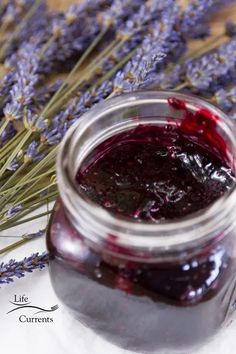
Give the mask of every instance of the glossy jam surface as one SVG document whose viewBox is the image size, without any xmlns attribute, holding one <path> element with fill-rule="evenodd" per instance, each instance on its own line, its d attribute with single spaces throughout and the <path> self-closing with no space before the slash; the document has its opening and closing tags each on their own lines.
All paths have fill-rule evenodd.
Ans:
<svg viewBox="0 0 236 354">
<path fill-rule="evenodd" d="M 208 206 L 220 197 L 232 186 L 234 178 L 230 169 L 222 158 L 208 149 L 193 135 L 188 135 L 183 132 L 181 127 L 170 125 L 162 127 L 151 125 L 140 125 L 134 129 L 120 133 L 107 140 L 96 148 L 83 163 L 78 172 L 77 177 L 80 193 L 84 195 L 89 199 L 107 209 L 113 213 L 140 220 L 157 221 L 161 219 L 176 219 L 200 210 Z"/>
</svg>

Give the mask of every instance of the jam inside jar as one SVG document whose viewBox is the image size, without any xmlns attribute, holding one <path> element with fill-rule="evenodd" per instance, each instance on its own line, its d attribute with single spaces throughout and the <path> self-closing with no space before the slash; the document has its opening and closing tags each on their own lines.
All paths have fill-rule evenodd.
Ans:
<svg viewBox="0 0 236 354">
<path fill-rule="evenodd" d="M 170 92 L 139 92 L 109 100 L 87 113 L 78 124 L 72 127 L 64 139 L 58 159 L 57 172 L 60 196 L 51 219 L 47 236 L 47 246 L 50 253 L 50 273 L 53 286 L 57 295 L 72 311 L 79 320 L 115 344 L 137 352 L 181 352 L 200 346 L 233 319 L 236 297 L 236 246 L 235 213 L 236 209 L 235 172 L 236 141 L 234 128 L 222 112 L 198 98 Z"/>
</svg>

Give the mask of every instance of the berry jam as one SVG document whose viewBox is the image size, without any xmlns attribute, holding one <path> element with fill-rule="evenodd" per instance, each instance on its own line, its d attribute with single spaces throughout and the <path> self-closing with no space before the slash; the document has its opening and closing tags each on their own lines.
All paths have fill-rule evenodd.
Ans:
<svg viewBox="0 0 236 354">
<path fill-rule="evenodd" d="M 168 125 L 161 127 L 151 125 L 147 126 L 140 125 L 132 130 L 123 132 L 107 140 L 96 148 L 83 163 L 78 172 L 77 179 L 80 193 L 84 195 L 89 199 L 107 209 L 113 213 L 138 220 L 153 221 L 176 219 L 198 211 L 208 206 L 222 196 L 233 185 L 234 177 L 231 170 L 218 154 L 215 154 L 200 143 L 195 136 L 187 135 L 182 126 Z"/>
<path fill-rule="evenodd" d="M 209 241 L 185 250 L 172 252 L 166 248 L 164 256 L 156 259 L 137 257 L 116 245 L 118 236 L 107 234 L 102 245 L 87 239 L 85 234 L 78 232 L 73 225 L 62 200 L 58 200 L 48 228 L 47 246 L 51 256 L 50 267 L 51 280 L 58 297 L 71 309 L 78 320 L 121 347 L 142 353 L 156 352 L 161 353 L 188 353 L 203 343 L 229 322 L 234 312 L 236 296 L 236 264 L 235 229 L 219 230 Z M 195 213 L 199 213 L 229 191 L 235 183 L 235 179 L 226 145 L 217 130 L 217 118 L 204 108 L 194 113 L 187 110 L 183 101 L 169 99 L 169 106 L 183 114 L 183 119 L 177 125 L 169 116 L 164 125 L 140 124 L 134 128 L 118 133 L 97 146 L 83 161 L 76 176 L 78 192 L 84 200 L 90 200 L 121 219 L 136 221 L 138 225 L 143 222 L 158 226 L 163 220 L 172 222 Z"/>
</svg>

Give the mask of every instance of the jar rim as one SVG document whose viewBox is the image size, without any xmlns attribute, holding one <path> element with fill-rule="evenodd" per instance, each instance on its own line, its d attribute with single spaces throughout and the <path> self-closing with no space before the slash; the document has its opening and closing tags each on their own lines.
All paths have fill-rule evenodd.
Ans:
<svg viewBox="0 0 236 354">
<path fill-rule="evenodd" d="M 233 124 L 224 112 L 212 104 L 199 97 L 171 91 L 163 91 L 138 91 L 109 99 L 100 103 L 86 113 L 69 129 L 60 146 L 57 161 L 57 176 L 60 195 L 61 195 L 67 211 L 73 216 L 73 223 L 76 223 L 76 209 L 81 208 L 86 212 L 90 213 L 92 217 L 99 219 L 99 226 L 102 221 L 111 232 L 106 232 L 103 237 L 108 234 L 112 234 L 111 225 L 118 224 L 115 235 L 119 235 L 115 242 L 122 246 L 127 247 L 133 247 L 137 249 L 152 248 L 160 250 L 183 248 L 183 245 L 197 243 L 211 237 L 213 233 L 213 229 L 223 230 L 223 225 L 227 216 L 236 204 L 236 182 L 231 189 L 209 206 L 196 212 L 181 218 L 172 220 L 161 220 L 157 223 L 124 219 L 120 216 L 116 216 L 93 202 L 85 200 L 80 196 L 73 183 L 67 171 L 68 155 L 73 149 L 75 143 L 78 138 L 77 131 L 81 129 L 80 135 L 94 122 L 94 116 L 107 114 L 107 111 L 138 104 L 150 102 L 157 103 L 172 97 L 189 102 L 189 109 L 193 103 L 209 110 L 220 118 L 226 129 L 228 134 L 236 147 L 236 130 Z M 195 228 L 201 224 L 201 228 Z M 179 237 L 175 235 L 179 233 Z"/>
</svg>

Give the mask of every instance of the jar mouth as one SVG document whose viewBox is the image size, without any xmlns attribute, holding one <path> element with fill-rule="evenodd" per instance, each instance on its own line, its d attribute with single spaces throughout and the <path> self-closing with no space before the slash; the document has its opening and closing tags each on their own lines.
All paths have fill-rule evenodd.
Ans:
<svg viewBox="0 0 236 354">
<path fill-rule="evenodd" d="M 80 138 L 87 129 L 91 128 L 93 122 L 109 112 L 114 112 L 119 108 L 124 110 L 128 107 L 134 107 L 143 103 L 164 104 L 171 97 L 186 101 L 189 108 L 194 110 L 197 107 L 207 108 L 211 113 L 221 118 L 219 124 L 223 127 L 227 137 L 229 138 L 236 149 L 236 129 L 226 114 L 216 107 L 208 102 L 196 96 L 173 92 L 174 91 L 141 91 L 128 94 L 126 94 L 104 101 L 84 114 L 82 118 L 69 129 L 60 146 L 57 161 L 57 174 L 59 191 L 71 219 L 75 227 L 79 229 L 79 214 L 88 221 L 93 220 L 93 230 L 100 228 L 99 237 L 104 240 L 109 235 L 115 236 L 116 242 L 122 246 L 127 247 L 131 246 L 138 249 L 147 248 L 154 248 L 158 250 L 165 249 L 177 249 L 182 247 L 187 244 L 192 245 L 202 241 L 204 242 L 216 235 L 217 232 L 226 230 L 225 220 L 234 219 L 232 211 L 236 203 L 236 182 L 231 189 L 209 206 L 189 215 L 177 219 L 169 220 L 161 220 L 156 223 L 148 221 L 139 221 L 132 219 L 128 220 L 120 216 L 116 216 L 90 200 L 85 200 L 78 192 L 75 182 L 75 173 L 71 171 L 71 157 L 74 150 L 78 148 L 78 143 Z M 91 232 L 92 237 L 94 242 L 94 232 Z M 80 157 L 83 160 L 85 156 Z M 78 163 L 77 160 L 72 163 Z M 235 160 L 233 164 L 235 169 Z M 86 215 L 90 215 L 88 219 Z"/>
</svg>

